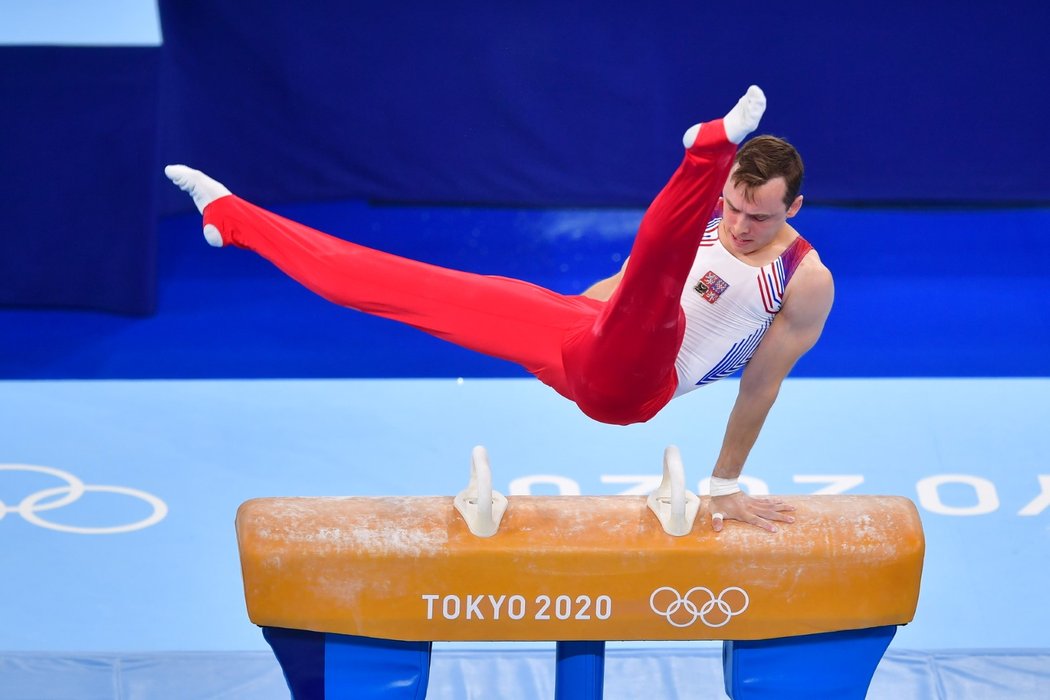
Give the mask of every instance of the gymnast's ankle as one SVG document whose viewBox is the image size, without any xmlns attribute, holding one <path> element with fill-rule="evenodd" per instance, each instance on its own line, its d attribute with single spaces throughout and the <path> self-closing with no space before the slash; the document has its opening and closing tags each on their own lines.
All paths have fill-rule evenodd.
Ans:
<svg viewBox="0 0 1050 700">
<path fill-rule="evenodd" d="M 752 85 L 745 94 L 721 121 L 724 128 L 727 140 L 737 145 L 756 129 L 766 107 L 766 97 L 759 87 Z M 689 128 L 683 136 L 683 144 L 686 149 L 691 148 L 696 142 L 703 124 L 699 123 Z"/>
<path fill-rule="evenodd" d="M 183 165 L 167 165 L 164 170 L 166 176 L 181 189 L 190 194 L 198 211 L 203 214 L 205 208 L 215 200 L 232 193 L 221 183 L 206 175 L 202 172 Z M 209 244 L 216 247 L 221 247 L 224 243 L 219 230 L 212 223 L 204 226 L 204 236 Z"/>
</svg>

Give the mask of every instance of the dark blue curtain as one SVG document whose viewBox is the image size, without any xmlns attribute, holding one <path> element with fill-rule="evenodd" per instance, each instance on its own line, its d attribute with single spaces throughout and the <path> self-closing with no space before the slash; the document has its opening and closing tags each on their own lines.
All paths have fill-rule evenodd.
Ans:
<svg viewBox="0 0 1050 700">
<path fill-rule="evenodd" d="M 130 314 L 148 314 L 155 306 L 157 87 L 159 48 L 0 47 L 0 92 L 6 105 L 0 111 L 0 177 L 4 209 L 0 239 L 0 305 L 87 308 Z"/>
<path fill-rule="evenodd" d="M 1050 119 L 1050 100 L 1040 81 L 1050 72 L 1050 57 L 1041 33 L 1043 6 L 1033 0 L 970 4 L 939 0 L 902 6 L 835 2 L 710 4 L 673 0 L 652 3 L 536 2 L 288 2 L 220 0 L 160 0 L 163 48 L 0 47 L 1 130 L 0 171 L 5 209 L 0 246 L 0 305 L 90 308 L 134 314 L 150 313 L 155 303 L 156 214 L 186 211 L 190 201 L 161 179 L 161 162 L 184 162 L 209 170 L 245 197 L 264 203 L 364 198 L 376 201 L 548 205 L 645 206 L 680 159 L 679 135 L 692 122 L 721 114 L 752 81 L 766 88 L 771 107 L 762 129 L 795 141 L 808 163 L 804 192 L 813 202 L 1026 203 L 1050 201 L 1050 141 L 1041 132 Z"/>
<path fill-rule="evenodd" d="M 679 160 L 679 134 L 694 121 L 720 115 L 752 81 L 766 88 L 771 107 L 762 129 L 795 141 L 806 159 L 809 171 L 805 192 L 813 201 L 1026 202 L 1050 200 L 1050 141 L 1039 135 L 1050 117 L 1048 94 L 1035 84 L 1050 71 L 1050 56 L 1040 31 L 1043 6 L 1031 0 L 989 4 L 940 1 L 891 5 L 820 0 L 807 3 L 698 3 L 684 0 L 648 3 L 546 2 L 254 2 L 248 6 L 235 0 L 163 0 L 165 123 L 163 157 L 205 166 L 251 199 L 273 202 L 359 197 L 379 200 L 544 205 L 645 205 Z M 164 192 L 166 211 L 187 206 L 174 192 Z"/>
</svg>

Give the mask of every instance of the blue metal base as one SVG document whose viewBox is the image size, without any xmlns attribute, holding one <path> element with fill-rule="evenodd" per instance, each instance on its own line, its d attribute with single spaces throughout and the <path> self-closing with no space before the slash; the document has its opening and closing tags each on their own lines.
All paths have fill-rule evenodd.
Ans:
<svg viewBox="0 0 1050 700">
<path fill-rule="evenodd" d="M 556 700 L 601 700 L 603 695 L 605 641 L 574 641 L 572 642 L 558 642 L 556 646 L 556 675 L 555 696 Z"/>
<path fill-rule="evenodd" d="M 825 697 L 840 700 L 863 700 L 877 666 L 896 632 L 896 626 L 765 640 L 723 642 L 724 687 L 731 700 L 781 700 L 786 697 Z M 429 678 L 432 644 L 428 642 L 408 642 L 266 627 L 262 631 L 281 665 L 294 700 L 425 700 Z M 555 700 L 599 700 L 603 697 L 605 645 L 604 641 L 557 642 Z"/>
<path fill-rule="evenodd" d="M 428 686 L 432 644 L 428 642 L 408 642 L 268 627 L 263 627 L 263 633 L 280 663 L 294 700 L 424 700 Z"/>
<path fill-rule="evenodd" d="M 896 625 L 875 628 L 775 639 L 747 641 L 726 641 L 723 645 L 723 663 L 726 694 L 733 700 L 780 700 L 797 697 L 818 698 L 833 698 L 840 700 L 864 699 L 876 668 L 896 632 Z"/>
</svg>

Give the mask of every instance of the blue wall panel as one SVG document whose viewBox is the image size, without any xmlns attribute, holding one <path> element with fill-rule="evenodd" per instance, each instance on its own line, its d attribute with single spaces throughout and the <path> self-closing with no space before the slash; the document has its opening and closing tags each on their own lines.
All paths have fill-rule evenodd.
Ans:
<svg viewBox="0 0 1050 700">
<path fill-rule="evenodd" d="M 151 313 L 155 304 L 156 270 L 156 219 L 155 196 L 158 48 L 0 47 L 0 93 L 6 101 L 0 112 L 0 181 L 4 207 L 0 243 L 0 305 L 88 308 L 132 314 Z"/>
<path fill-rule="evenodd" d="M 160 1 L 165 43 L 165 104 L 172 121 L 165 125 L 164 157 L 205 166 L 251 199 L 274 202 L 356 197 L 402 201 L 511 203 L 533 205 L 643 205 L 677 163 L 681 131 L 696 120 L 721 115 L 751 81 L 765 87 L 772 105 L 762 128 L 795 141 L 808 161 L 806 193 L 815 201 L 1045 201 L 1050 198 L 1050 141 L 1036 137 L 1050 116 L 1050 100 L 1030 79 L 1050 73 L 1050 54 L 1040 47 L 1041 5 L 1025 0 L 986 5 L 932 2 L 903 6 L 819 1 L 795 7 L 783 3 L 703 4 L 673 0 L 656 3 L 336 3 L 253 3 L 251 13 L 235 0 Z M 165 211 L 184 210 L 186 203 L 169 191 Z"/>
<path fill-rule="evenodd" d="M 161 213 L 186 212 L 190 200 L 162 181 L 156 153 L 164 159 L 205 167 L 247 198 L 266 203 L 364 198 L 381 201 L 575 206 L 580 205 L 644 206 L 680 159 L 679 135 L 689 123 L 722 113 L 751 81 L 765 86 L 772 106 L 762 129 L 794 140 L 808 161 L 806 193 L 811 202 L 1050 202 L 1050 140 L 1037 136 L 1050 118 L 1050 97 L 1032 82 L 1050 72 L 1050 57 L 1039 34 L 1043 9 L 1032 0 L 1012 0 L 989 7 L 936 1 L 898 9 L 818 0 L 800 8 L 774 3 L 699 5 L 679 0 L 650 4 L 542 1 L 527 4 L 318 2 L 300 5 L 264 0 L 246 7 L 232 0 L 160 0 L 164 47 L 5 47 L 0 50 L 0 127 L 6 135 L 0 157 L 6 209 L 0 246 L 0 305 L 88 308 L 142 315 L 155 308 L 156 187 Z"/>
</svg>

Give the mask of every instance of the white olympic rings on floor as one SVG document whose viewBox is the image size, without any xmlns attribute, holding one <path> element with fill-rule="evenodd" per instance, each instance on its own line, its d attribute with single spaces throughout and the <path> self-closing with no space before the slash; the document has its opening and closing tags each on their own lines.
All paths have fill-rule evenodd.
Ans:
<svg viewBox="0 0 1050 700">
<path fill-rule="evenodd" d="M 743 613 L 749 607 L 749 596 L 743 589 L 735 586 L 726 588 L 716 596 L 707 587 L 697 586 L 682 595 L 674 588 L 662 587 L 657 589 L 650 595 L 650 606 L 654 613 L 666 618 L 671 625 L 681 628 L 690 626 L 699 619 L 709 627 L 717 628 L 725 625 L 734 617 Z M 739 610 L 724 599 L 727 593 L 738 592 L 742 598 Z M 663 592 L 669 592 L 673 597 L 665 606 L 657 607 L 657 597 Z M 716 608 L 719 613 L 713 622 L 707 618 Z M 684 614 L 675 616 L 681 610 L 685 610 Z"/>
<path fill-rule="evenodd" d="M 0 499 L 0 521 L 9 513 L 16 513 L 29 523 L 48 529 L 63 532 L 81 534 L 119 534 L 143 529 L 158 523 L 166 517 L 168 508 L 164 501 L 150 493 L 127 487 L 103 485 L 86 485 L 76 476 L 63 470 L 51 467 L 23 464 L 0 464 L 0 472 L 10 471 L 34 472 L 50 475 L 65 481 L 66 485 L 40 490 L 27 496 L 16 506 L 8 506 Z M 54 510 L 71 504 L 80 499 L 86 492 L 103 492 L 121 494 L 140 499 L 150 505 L 153 510 L 149 516 L 136 522 L 108 527 L 84 527 L 56 523 L 41 517 L 38 513 Z M 55 496 L 62 496 L 52 501 L 43 502 Z"/>
</svg>

